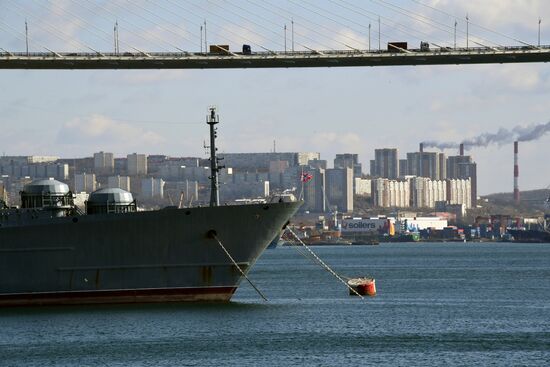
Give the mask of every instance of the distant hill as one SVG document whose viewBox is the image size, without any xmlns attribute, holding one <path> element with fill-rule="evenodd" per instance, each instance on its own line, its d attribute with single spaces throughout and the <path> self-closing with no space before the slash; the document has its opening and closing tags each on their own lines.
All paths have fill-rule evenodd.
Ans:
<svg viewBox="0 0 550 367">
<path fill-rule="evenodd" d="M 520 205 L 516 207 L 513 197 L 513 193 L 498 193 L 482 196 L 479 205 L 480 205 L 488 209 L 492 213 L 510 214 L 519 215 L 540 215 L 545 212 L 550 212 L 550 208 L 547 208 L 546 201 L 550 194 L 550 190 L 546 189 L 523 191 L 520 195 Z"/>
</svg>

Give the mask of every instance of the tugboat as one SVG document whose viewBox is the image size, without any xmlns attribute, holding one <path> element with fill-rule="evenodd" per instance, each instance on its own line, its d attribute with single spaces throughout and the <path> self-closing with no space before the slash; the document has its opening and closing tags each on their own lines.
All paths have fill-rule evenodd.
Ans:
<svg viewBox="0 0 550 367">
<path fill-rule="evenodd" d="M 172 207 L 154 211 L 138 211 L 136 202 L 131 193 L 118 189 L 102 189 L 91 194 L 86 204 L 86 213 L 80 212 L 74 204 L 73 195 L 66 184 L 55 180 L 38 180 L 26 185 L 21 193 L 21 208 L 0 206 L 0 306 L 154 302 L 214 301 L 225 302 L 229 301 L 243 278 L 274 237 L 279 234 L 300 206 L 302 202 L 281 202 L 246 205 L 219 206 L 218 186 L 219 158 L 216 157 L 215 126 L 220 121 L 215 108 L 211 108 L 206 122 L 210 127 L 210 147 L 211 189 L 210 206 L 178 209 Z"/>
</svg>

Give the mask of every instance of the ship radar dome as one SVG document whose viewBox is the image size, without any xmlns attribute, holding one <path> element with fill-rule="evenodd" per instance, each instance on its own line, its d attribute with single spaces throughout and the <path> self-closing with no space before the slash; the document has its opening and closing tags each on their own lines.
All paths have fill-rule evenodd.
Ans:
<svg viewBox="0 0 550 367">
<path fill-rule="evenodd" d="M 38 180 L 35 180 L 28 184 L 24 186 L 23 193 L 27 194 L 36 195 L 52 194 L 55 195 L 64 195 L 69 193 L 69 186 L 62 182 L 52 179 L 42 179 Z"/>
<path fill-rule="evenodd" d="M 73 196 L 69 189 L 68 185 L 62 182 L 52 179 L 39 179 L 25 185 L 23 191 L 21 191 L 21 207 L 27 209 L 38 209 L 51 211 L 53 216 L 59 217 L 61 216 L 65 216 L 71 212 L 74 207 Z"/>
<path fill-rule="evenodd" d="M 106 188 L 97 190 L 91 193 L 86 203 L 86 214 L 118 213 L 135 212 L 136 210 L 136 203 L 131 193 L 119 188 Z"/>
</svg>

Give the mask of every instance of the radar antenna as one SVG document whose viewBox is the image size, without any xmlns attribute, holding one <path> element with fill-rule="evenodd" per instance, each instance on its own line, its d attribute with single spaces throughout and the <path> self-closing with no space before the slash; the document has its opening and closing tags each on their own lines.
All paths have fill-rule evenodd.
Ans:
<svg viewBox="0 0 550 367">
<path fill-rule="evenodd" d="M 207 117 L 207 123 L 210 127 L 210 147 L 209 145 L 210 153 L 210 161 L 211 175 L 209 178 L 211 183 L 210 207 L 219 206 L 219 185 L 218 174 L 225 166 L 217 164 L 224 158 L 218 158 L 216 154 L 217 149 L 215 145 L 215 140 L 217 136 L 217 129 L 214 125 L 219 124 L 219 117 L 216 113 L 216 107 L 211 106 L 209 109 L 209 114 Z"/>
</svg>

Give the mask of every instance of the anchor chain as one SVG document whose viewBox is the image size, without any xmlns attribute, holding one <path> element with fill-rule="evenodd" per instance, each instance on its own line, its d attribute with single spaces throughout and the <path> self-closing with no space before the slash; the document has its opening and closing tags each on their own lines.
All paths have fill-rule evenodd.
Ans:
<svg viewBox="0 0 550 367">
<path fill-rule="evenodd" d="M 258 288 L 254 285 L 241 268 L 228 251 L 219 239 L 216 234 L 212 233 L 211 234 L 212 238 L 214 238 L 219 245 L 233 264 L 238 270 L 241 274 L 248 282 L 261 297 L 263 300 L 267 302 L 268 300 Z"/>
<path fill-rule="evenodd" d="M 333 270 L 320 258 L 316 254 L 287 226 L 286 230 L 293 235 L 293 236 L 309 253 L 322 267 L 330 273 L 347 287 L 351 291 L 362 299 L 365 298 L 361 295 L 354 289 L 340 276 Z"/>
</svg>

